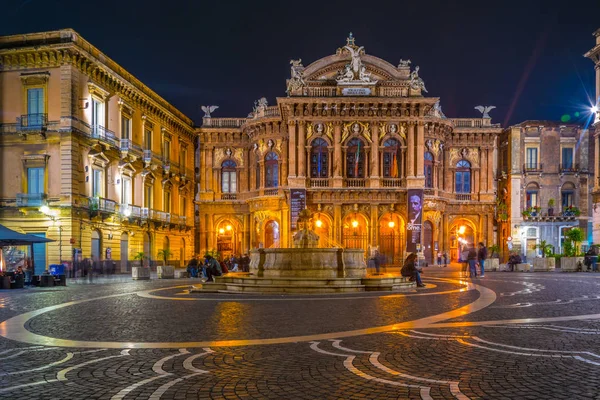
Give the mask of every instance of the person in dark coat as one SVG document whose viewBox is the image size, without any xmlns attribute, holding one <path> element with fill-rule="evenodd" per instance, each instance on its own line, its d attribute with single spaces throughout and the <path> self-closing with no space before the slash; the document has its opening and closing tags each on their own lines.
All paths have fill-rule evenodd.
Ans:
<svg viewBox="0 0 600 400">
<path fill-rule="evenodd" d="M 487 249 L 483 242 L 479 242 L 479 248 L 477 252 L 477 259 L 480 266 L 481 273 L 481 277 L 484 277 L 484 273 L 485 273 L 484 267 L 485 261 L 487 257 Z"/>
<path fill-rule="evenodd" d="M 405 277 L 409 277 L 411 281 L 417 281 L 417 287 L 425 287 L 426 285 L 422 283 L 420 276 L 420 270 L 416 267 L 417 253 L 411 253 L 406 259 L 403 266 L 401 270 L 401 275 Z"/>
<path fill-rule="evenodd" d="M 467 259 L 468 260 L 470 277 L 472 278 L 476 278 L 477 276 L 476 264 L 477 262 L 477 253 L 474 246 L 470 245 L 468 252 Z"/>
</svg>

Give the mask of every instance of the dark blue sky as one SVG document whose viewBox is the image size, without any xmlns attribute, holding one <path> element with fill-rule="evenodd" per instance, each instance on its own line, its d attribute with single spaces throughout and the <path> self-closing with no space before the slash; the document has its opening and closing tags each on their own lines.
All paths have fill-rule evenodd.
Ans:
<svg viewBox="0 0 600 400">
<path fill-rule="evenodd" d="M 490 113 L 494 122 L 513 124 L 529 119 L 559 119 L 567 113 L 575 119 L 575 111 L 584 112 L 588 99 L 594 97 L 593 62 L 581 56 L 595 44 L 592 33 L 600 27 L 600 0 L 492 1 L 395 1 L 391 2 L 347 1 L 296 2 L 292 1 L 209 1 L 106 0 L 102 2 L 62 0 L 2 0 L 3 21 L 0 25 L 0 35 L 72 28 L 199 124 L 201 119 L 200 105 L 216 104 L 220 106 L 213 117 L 244 117 L 251 111 L 254 100 L 264 96 L 273 105 L 276 97 L 285 96 L 285 80 L 289 75 L 289 59 L 302 58 L 304 65 L 331 54 L 344 43 L 348 32 L 353 31 L 357 45 L 365 46 L 366 52 L 396 64 L 400 58 L 411 59 L 418 66 L 431 96 L 440 96 L 447 117 L 475 117 L 481 115 L 472 107 L 481 104 L 498 106 Z"/>
</svg>

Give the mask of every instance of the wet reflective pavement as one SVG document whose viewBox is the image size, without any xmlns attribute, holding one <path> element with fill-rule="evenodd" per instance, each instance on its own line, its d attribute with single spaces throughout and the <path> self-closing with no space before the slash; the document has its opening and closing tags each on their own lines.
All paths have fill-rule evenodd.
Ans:
<svg viewBox="0 0 600 400">
<path fill-rule="evenodd" d="M 193 279 L 138 281 L 116 278 L 58 288 L 0 291 L 0 398 L 15 399 L 143 399 L 389 399 L 420 398 L 592 399 L 600 396 L 600 273 L 486 273 L 485 279 L 464 279 L 456 269 L 428 267 L 423 277 L 428 287 L 407 292 L 324 295 L 250 295 L 187 293 L 186 289 Z"/>
</svg>

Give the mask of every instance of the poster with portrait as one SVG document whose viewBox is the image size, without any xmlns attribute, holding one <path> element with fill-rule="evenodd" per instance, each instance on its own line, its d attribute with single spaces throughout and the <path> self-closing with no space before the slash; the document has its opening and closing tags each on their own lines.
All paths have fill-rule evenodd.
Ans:
<svg viewBox="0 0 600 400">
<path fill-rule="evenodd" d="M 417 252 L 417 244 L 421 243 L 422 218 L 423 200 L 423 189 L 409 189 L 407 196 L 408 203 L 407 208 L 407 216 L 406 249 L 408 253 L 413 252 Z"/>
</svg>

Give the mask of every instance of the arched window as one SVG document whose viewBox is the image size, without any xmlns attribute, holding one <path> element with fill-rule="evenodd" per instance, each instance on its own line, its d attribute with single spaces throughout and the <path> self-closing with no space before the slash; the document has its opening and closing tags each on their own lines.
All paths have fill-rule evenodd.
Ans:
<svg viewBox="0 0 600 400">
<path fill-rule="evenodd" d="M 424 157 L 424 165 L 425 187 L 428 188 L 432 188 L 433 186 L 433 160 L 434 162 L 433 154 L 430 152 L 425 152 Z"/>
<path fill-rule="evenodd" d="M 269 152 L 265 157 L 265 187 L 278 187 L 278 158 L 277 154 L 273 152 Z"/>
<path fill-rule="evenodd" d="M 383 151 L 383 178 L 398 178 L 400 175 L 400 143 L 395 139 L 389 139 L 384 142 Z"/>
<path fill-rule="evenodd" d="M 233 193 L 237 192 L 237 173 L 236 169 L 237 165 L 233 160 L 227 160 L 222 163 L 221 168 L 221 189 L 222 193 Z"/>
<path fill-rule="evenodd" d="M 311 148 L 311 161 L 310 159 L 311 177 L 314 178 L 324 178 L 328 177 L 328 146 L 326 141 L 320 138 L 316 138 L 312 143 Z"/>
<path fill-rule="evenodd" d="M 362 141 L 357 138 L 353 138 L 348 144 L 346 156 L 346 172 L 347 178 L 364 178 L 365 174 L 364 168 L 365 164 L 365 156 L 364 145 Z"/>
<path fill-rule="evenodd" d="M 471 186 L 470 182 L 471 174 L 471 166 L 469 162 L 465 160 L 461 160 L 456 164 L 455 181 L 455 193 L 471 193 Z"/>
</svg>

